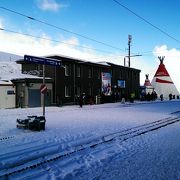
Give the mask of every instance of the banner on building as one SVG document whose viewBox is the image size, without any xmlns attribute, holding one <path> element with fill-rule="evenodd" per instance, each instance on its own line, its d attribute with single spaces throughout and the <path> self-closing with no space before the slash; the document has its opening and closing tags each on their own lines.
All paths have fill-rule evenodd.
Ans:
<svg viewBox="0 0 180 180">
<path fill-rule="evenodd" d="M 125 88 L 125 80 L 118 80 L 118 88 Z"/>
<path fill-rule="evenodd" d="M 103 72 L 101 73 L 102 75 L 102 93 L 106 96 L 112 95 L 110 94 L 112 93 L 111 86 L 111 75 L 112 74 Z"/>
</svg>

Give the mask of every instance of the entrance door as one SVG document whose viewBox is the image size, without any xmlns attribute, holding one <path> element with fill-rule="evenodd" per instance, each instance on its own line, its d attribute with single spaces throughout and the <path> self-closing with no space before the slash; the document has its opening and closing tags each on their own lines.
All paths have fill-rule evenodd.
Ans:
<svg viewBox="0 0 180 180">
<path fill-rule="evenodd" d="M 28 106 L 31 107 L 40 107 L 41 105 L 41 94 L 39 89 L 29 89 L 28 94 L 28 98 L 29 96 L 28 101 Z"/>
</svg>

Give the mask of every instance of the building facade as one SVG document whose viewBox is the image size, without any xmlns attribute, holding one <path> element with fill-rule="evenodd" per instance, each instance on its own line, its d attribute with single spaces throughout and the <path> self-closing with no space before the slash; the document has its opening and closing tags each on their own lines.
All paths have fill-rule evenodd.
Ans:
<svg viewBox="0 0 180 180">
<path fill-rule="evenodd" d="M 55 66 L 45 65 L 45 76 L 50 77 L 53 81 L 53 103 L 60 105 L 69 104 L 73 104 L 78 102 L 78 98 L 83 92 L 86 96 L 86 103 L 90 103 L 90 100 L 97 103 L 97 97 L 101 97 L 101 102 L 113 102 L 118 93 L 118 99 L 116 100 L 120 100 L 125 93 L 127 100 L 130 93 L 135 93 L 137 99 L 139 98 L 140 76 L 140 70 L 139 70 L 110 63 L 95 63 L 69 57 L 61 56 L 49 56 L 49 58 L 61 61 L 62 65 L 61 67 Z M 38 72 L 38 76 L 42 76 L 43 69 L 42 64 L 32 63 L 22 60 L 16 62 L 22 64 L 22 73 Z M 104 90 L 106 90 L 105 94 Z M 108 94 L 107 92 L 108 88 Z"/>
<path fill-rule="evenodd" d="M 16 92 L 15 101 L 15 107 L 27 108 L 28 107 L 39 107 L 43 105 L 43 98 L 40 89 L 42 82 L 42 78 L 15 78 L 11 80 L 13 83 L 15 87 Z M 47 79 L 46 81 L 46 85 L 48 90 L 46 94 L 45 95 L 45 103 L 48 107 L 49 106 L 53 103 L 53 89 L 52 91 L 53 84 L 51 79 Z"/>
<path fill-rule="evenodd" d="M 16 89 L 13 83 L 10 81 L 9 80 L 5 81 L 1 80 L 0 83 L 0 108 L 15 108 L 16 104 L 15 106 L 16 103 L 15 102 Z"/>
</svg>

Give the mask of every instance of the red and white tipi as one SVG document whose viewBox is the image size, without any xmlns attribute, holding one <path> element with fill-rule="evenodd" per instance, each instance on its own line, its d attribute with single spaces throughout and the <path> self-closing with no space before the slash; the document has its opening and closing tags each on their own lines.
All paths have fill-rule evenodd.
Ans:
<svg viewBox="0 0 180 180">
<path fill-rule="evenodd" d="M 149 78 L 149 74 L 144 75 L 146 76 L 146 78 L 144 84 L 146 94 L 149 93 L 151 94 L 152 93 L 154 89 L 150 82 Z"/>
<path fill-rule="evenodd" d="M 164 64 L 163 65 L 163 61 L 165 57 L 165 56 L 161 57 L 158 57 L 160 61 L 160 64 L 157 70 L 151 83 L 154 88 L 154 89 L 159 97 L 162 93 L 164 98 L 169 98 L 169 94 L 176 95 L 174 96 L 179 96 L 179 93 L 172 80 Z"/>
</svg>

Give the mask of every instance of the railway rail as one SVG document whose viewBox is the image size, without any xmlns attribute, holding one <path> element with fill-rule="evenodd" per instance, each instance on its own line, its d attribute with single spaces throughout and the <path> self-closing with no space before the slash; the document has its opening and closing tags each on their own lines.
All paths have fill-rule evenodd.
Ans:
<svg viewBox="0 0 180 180">
<path fill-rule="evenodd" d="M 8 162 L 5 166 L 1 161 L 0 164 L 0 178 L 7 179 L 12 175 L 17 173 L 21 173 L 21 172 L 30 170 L 51 162 L 56 161 L 62 158 L 67 158 L 73 154 L 88 149 L 95 148 L 103 144 L 110 143 L 114 141 L 118 141 L 120 143 L 134 137 L 139 136 L 144 134 L 161 128 L 180 121 L 180 117 L 171 117 L 159 120 L 134 127 L 116 132 L 99 137 L 89 140 L 85 140 L 85 141 L 75 145 L 65 150 L 60 150 L 59 145 L 60 147 L 60 143 L 56 142 L 51 142 L 45 150 L 43 144 L 37 147 L 30 147 L 29 149 L 25 149 L 18 152 L 18 157 L 21 157 L 19 162 L 18 159 L 20 158 L 16 158 L 13 163 L 10 163 L 11 159 L 9 159 L 9 164 Z M 6 159 L 6 163 L 8 160 L 8 158 L 14 158 L 17 154 L 13 152 L 12 152 L 8 154 L 0 155 L 0 161 L 3 159 Z M 36 151 L 39 150 L 43 152 L 38 154 L 37 155 Z M 28 157 L 28 152 L 32 156 Z M 22 156 L 26 154 L 26 158 Z"/>
</svg>

